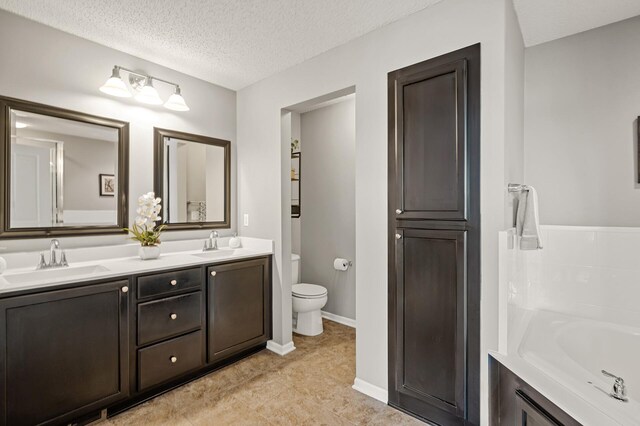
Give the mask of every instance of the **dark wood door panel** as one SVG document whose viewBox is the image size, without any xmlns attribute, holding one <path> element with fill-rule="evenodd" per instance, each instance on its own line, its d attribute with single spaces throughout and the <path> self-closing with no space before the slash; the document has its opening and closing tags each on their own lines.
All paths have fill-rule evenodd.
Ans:
<svg viewBox="0 0 640 426">
<path fill-rule="evenodd" d="M 397 359 L 400 363 L 400 392 L 412 396 L 429 399 L 440 408 L 447 411 L 462 414 L 464 407 L 464 360 L 465 356 L 464 331 L 465 261 L 465 231 L 421 230 L 399 230 L 402 236 L 398 241 L 397 263 L 404 266 L 398 271 L 397 286 L 398 313 L 400 317 Z"/>
<path fill-rule="evenodd" d="M 267 258 L 208 267 L 208 328 L 209 342 L 208 361 L 213 362 L 268 339 L 270 327 L 270 306 L 269 265 Z"/>
<path fill-rule="evenodd" d="M 2 339 L 6 343 L 2 352 L 3 400 L 3 424 L 36 424 L 48 422 L 55 423 L 78 416 L 128 396 L 128 293 L 121 290 L 129 281 L 116 282 L 5 299 L 0 303 Z"/>
<path fill-rule="evenodd" d="M 461 59 L 454 62 L 422 70 L 406 76 L 398 76 L 395 82 L 396 136 L 396 218 L 403 219 L 466 220 L 466 178 L 465 157 L 466 128 L 465 124 L 466 60 Z"/>
</svg>

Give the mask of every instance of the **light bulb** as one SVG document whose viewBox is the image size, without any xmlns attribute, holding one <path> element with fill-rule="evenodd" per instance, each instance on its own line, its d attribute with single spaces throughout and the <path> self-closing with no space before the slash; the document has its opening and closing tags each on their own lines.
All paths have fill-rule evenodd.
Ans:
<svg viewBox="0 0 640 426">
<path fill-rule="evenodd" d="M 117 66 L 113 70 L 112 75 L 106 82 L 99 90 L 104 93 L 114 96 L 119 97 L 130 97 L 132 96 L 123 80 L 120 77 L 120 72 Z"/>
<path fill-rule="evenodd" d="M 135 99 L 142 103 L 154 105 L 159 105 L 163 103 L 156 89 L 153 87 L 152 82 L 150 77 L 147 77 L 146 81 L 144 85 L 140 91 L 135 97 Z"/>
<path fill-rule="evenodd" d="M 172 94 L 164 105 L 166 108 L 177 111 L 189 111 L 190 109 L 182 96 L 179 86 L 176 86 L 176 90 L 174 94 Z"/>
</svg>

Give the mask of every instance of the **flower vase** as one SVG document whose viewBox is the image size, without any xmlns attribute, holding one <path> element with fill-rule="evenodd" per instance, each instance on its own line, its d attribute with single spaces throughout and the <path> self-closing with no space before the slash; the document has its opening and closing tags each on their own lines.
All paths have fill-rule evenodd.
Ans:
<svg viewBox="0 0 640 426">
<path fill-rule="evenodd" d="M 153 245 L 149 246 L 140 246 L 138 251 L 139 257 L 143 260 L 148 260 L 157 259 L 160 255 L 160 246 L 158 245 Z"/>
</svg>

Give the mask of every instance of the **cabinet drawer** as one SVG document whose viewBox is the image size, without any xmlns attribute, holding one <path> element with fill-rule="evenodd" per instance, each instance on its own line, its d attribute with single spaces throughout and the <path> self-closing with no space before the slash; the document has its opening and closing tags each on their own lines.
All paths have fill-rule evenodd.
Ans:
<svg viewBox="0 0 640 426">
<path fill-rule="evenodd" d="M 203 354 L 203 335 L 201 330 L 193 333 L 151 346 L 138 351 L 138 372 L 139 370 L 138 387 L 140 391 L 145 389 L 172 379 L 204 365 Z"/>
<path fill-rule="evenodd" d="M 137 292 L 138 298 L 143 298 L 171 293 L 187 289 L 200 287 L 202 282 L 201 271 L 200 267 L 191 269 L 176 271 L 139 277 L 137 281 Z"/>
<path fill-rule="evenodd" d="M 201 309 L 202 299 L 202 291 L 176 296 L 139 304 L 138 307 L 138 345 L 142 345 L 173 336 L 192 330 L 200 328 L 202 323 L 202 313 Z"/>
</svg>

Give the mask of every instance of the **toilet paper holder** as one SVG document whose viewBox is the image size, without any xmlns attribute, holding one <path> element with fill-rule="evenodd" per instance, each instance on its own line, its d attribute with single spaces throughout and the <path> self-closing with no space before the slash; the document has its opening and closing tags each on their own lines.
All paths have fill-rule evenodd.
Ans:
<svg viewBox="0 0 640 426">
<path fill-rule="evenodd" d="M 342 258 L 335 258 L 334 261 L 333 265 L 335 270 L 340 271 L 345 271 L 354 264 L 351 260 Z"/>
</svg>

